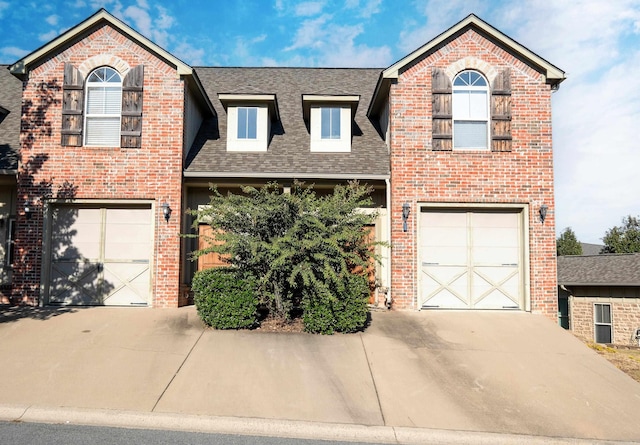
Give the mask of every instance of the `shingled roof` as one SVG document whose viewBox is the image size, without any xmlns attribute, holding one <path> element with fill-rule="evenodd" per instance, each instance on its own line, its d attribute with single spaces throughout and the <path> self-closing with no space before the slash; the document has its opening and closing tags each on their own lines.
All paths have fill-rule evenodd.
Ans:
<svg viewBox="0 0 640 445">
<path fill-rule="evenodd" d="M 382 179 L 389 176 L 389 156 L 386 144 L 373 123 L 366 114 L 381 69 L 267 68 L 227 68 L 197 67 L 196 71 L 219 117 L 205 121 L 186 161 L 185 176 L 194 177 L 289 177 L 303 179 L 313 177 L 330 178 L 344 177 Z M 226 111 L 218 98 L 218 94 L 270 94 L 276 96 L 281 121 L 272 124 L 272 136 L 266 152 L 227 152 Z M 310 151 L 310 132 L 303 118 L 302 95 L 340 95 L 361 96 L 354 120 L 351 153 L 323 153 Z"/>
<path fill-rule="evenodd" d="M 0 65 L 0 174 L 15 174 L 18 166 L 18 158 L 19 138 L 21 107 L 22 81 L 10 74 L 7 65 Z"/>
<path fill-rule="evenodd" d="M 640 286 L 640 253 L 633 254 L 610 254 L 579 256 L 559 256 L 557 263 L 558 284 L 568 286 Z"/>
</svg>

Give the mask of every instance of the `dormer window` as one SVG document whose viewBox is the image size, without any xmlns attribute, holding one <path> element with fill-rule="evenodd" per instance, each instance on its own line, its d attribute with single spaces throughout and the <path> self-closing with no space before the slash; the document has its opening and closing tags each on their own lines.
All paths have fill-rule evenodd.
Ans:
<svg viewBox="0 0 640 445">
<path fill-rule="evenodd" d="M 237 107 L 237 139 L 257 139 L 257 125 L 258 107 Z"/>
<path fill-rule="evenodd" d="M 321 121 L 321 139 L 340 139 L 341 135 L 340 129 L 341 127 L 341 109 L 336 107 L 324 107 L 320 109 Z"/>
<path fill-rule="evenodd" d="M 359 100 L 359 96 L 335 96 L 313 95 L 303 95 L 303 117 L 309 126 L 310 134 L 310 152 L 351 152 L 351 132 L 353 119 Z"/>
<path fill-rule="evenodd" d="M 275 95 L 261 94 L 256 95 L 234 94 L 219 94 L 219 98 L 227 112 L 227 151 L 267 151 L 271 128 L 271 122 L 279 119 L 278 109 Z"/>
</svg>

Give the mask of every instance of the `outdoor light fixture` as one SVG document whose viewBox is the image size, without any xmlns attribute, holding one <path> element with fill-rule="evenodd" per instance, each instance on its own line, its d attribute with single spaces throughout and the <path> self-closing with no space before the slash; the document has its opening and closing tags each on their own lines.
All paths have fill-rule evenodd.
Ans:
<svg viewBox="0 0 640 445">
<path fill-rule="evenodd" d="M 25 203 L 24 212 L 25 212 L 25 216 L 27 220 L 31 219 L 32 214 L 32 210 L 29 203 Z"/>
<path fill-rule="evenodd" d="M 410 204 L 406 202 L 402 204 L 402 211 L 403 227 L 403 231 L 406 232 L 408 231 L 407 221 L 410 213 Z"/>
<path fill-rule="evenodd" d="M 539 209 L 540 222 L 544 224 L 546 218 L 548 207 L 546 206 L 548 205 L 542 204 Z"/>
<path fill-rule="evenodd" d="M 172 211 L 172 210 L 167 202 L 166 204 L 166 202 L 162 204 L 162 209 L 165 220 L 167 222 L 169 221 Z"/>
</svg>

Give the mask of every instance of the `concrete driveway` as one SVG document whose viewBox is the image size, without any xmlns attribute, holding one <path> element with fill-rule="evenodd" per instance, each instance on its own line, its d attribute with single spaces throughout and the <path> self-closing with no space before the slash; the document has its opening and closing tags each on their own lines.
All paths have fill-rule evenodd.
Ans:
<svg viewBox="0 0 640 445">
<path fill-rule="evenodd" d="M 288 421 L 319 425 L 363 426 L 380 433 L 393 428 L 392 440 L 402 442 L 401 431 L 457 431 L 587 439 L 640 441 L 640 385 L 553 323 L 540 316 L 519 312 L 465 312 L 461 311 L 373 312 L 371 325 L 363 334 L 324 336 L 249 331 L 216 331 L 204 328 L 193 309 L 96 308 L 61 310 L 0 308 L 0 400 L 0 418 L 12 419 L 16 412 L 33 414 L 37 408 L 105 410 L 151 416 L 178 415 L 185 419 L 223 418 L 264 419 L 277 432 Z"/>
</svg>

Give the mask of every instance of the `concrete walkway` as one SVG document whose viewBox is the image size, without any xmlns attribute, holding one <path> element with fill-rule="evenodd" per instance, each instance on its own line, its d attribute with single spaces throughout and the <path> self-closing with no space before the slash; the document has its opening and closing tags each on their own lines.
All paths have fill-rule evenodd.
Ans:
<svg viewBox="0 0 640 445">
<path fill-rule="evenodd" d="M 115 308 L 59 309 L 0 309 L 0 420 L 76 423 L 184 430 L 389 443 L 572 443 L 600 441 L 640 441 L 640 385 L 583 345 L 569 333 L 540 316 L 517 312 L 373 312 L 371 326 L 361 334 L 325 336 L 244 331 L 216 331 L 204 328 L 192 307 L 177 309 Z"/>
</svg>

